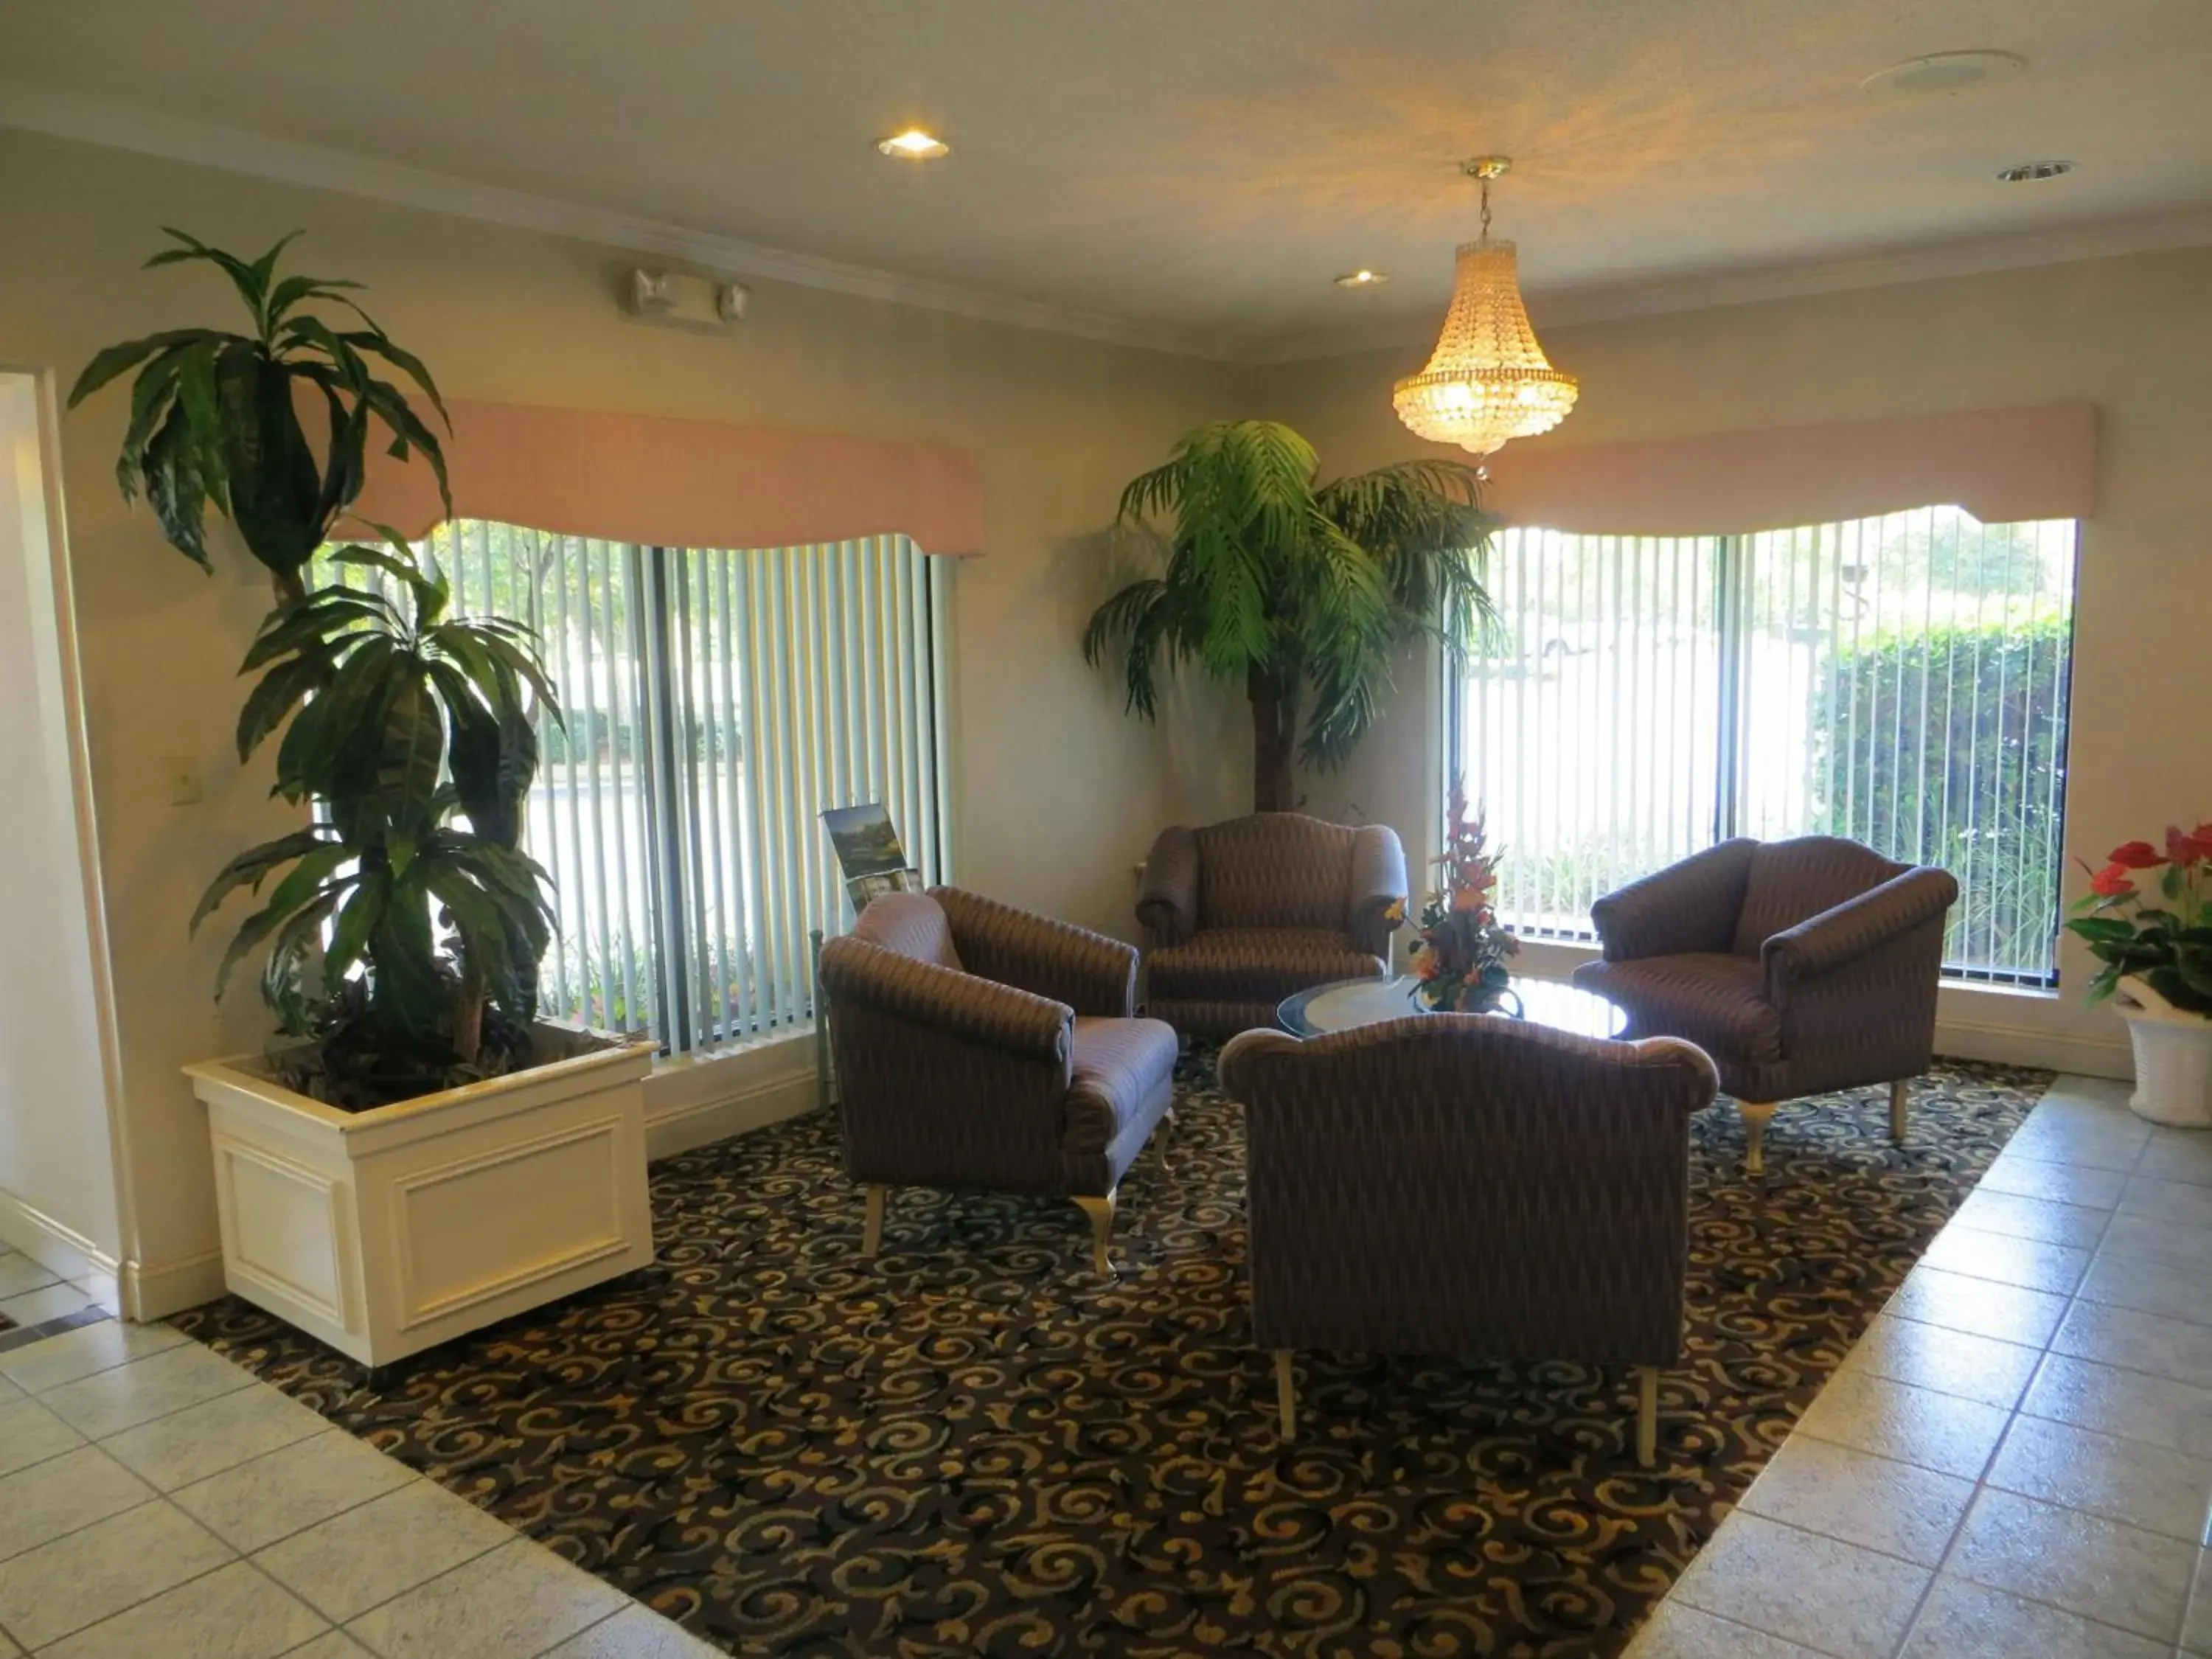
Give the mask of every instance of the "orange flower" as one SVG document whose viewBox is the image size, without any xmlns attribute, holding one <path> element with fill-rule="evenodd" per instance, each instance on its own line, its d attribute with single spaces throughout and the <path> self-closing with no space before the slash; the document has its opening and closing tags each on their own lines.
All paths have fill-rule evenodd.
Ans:
<svg viewBox="0 0 2212 1659">
<path fill-rule="evenodd" d="M 1451 908 L 1455 912 L 1465 912 L 1481 908 L 1485 902 L 1481 890 L 1472 887 L 1458 887 L 1453 892 L 1451 897 Z"/>
<path fill-rule="evenodd" d="M 2129 869 L 2142 869 L 2154 867 L 2166 861 L 2166 856 L 2161 854 L 2148 842 L 2137 840 L 2126 842 L 2115 848 L 2109 856 L 2112 864 Z M 2170 845 L 2179 832 L 2171 829 L 2168 833 Z"/>
<path fill-rule="evenodd" d="M 2102 897 L 2115 898 L 2136 896 L 2137 890 L 2128 878 L 2128 867 L 2120 863 L 2115 862 L 2094 873 L 2090 884 L 2092 892 Z"/>
</svg>

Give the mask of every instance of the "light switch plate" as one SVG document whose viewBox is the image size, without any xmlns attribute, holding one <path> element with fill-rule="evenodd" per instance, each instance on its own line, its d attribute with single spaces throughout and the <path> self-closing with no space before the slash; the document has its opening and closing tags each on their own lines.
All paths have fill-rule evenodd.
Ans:
<svg viewBox="0 0 2212 1659">
<path fill-rule="evenodd" d="M 165 762 L 167 796 L 170 805 L 179 806 L 198 804 L 204 798 L 204 782 L 198 760 L 192 757 L 170 757 Z"/>
</svg>

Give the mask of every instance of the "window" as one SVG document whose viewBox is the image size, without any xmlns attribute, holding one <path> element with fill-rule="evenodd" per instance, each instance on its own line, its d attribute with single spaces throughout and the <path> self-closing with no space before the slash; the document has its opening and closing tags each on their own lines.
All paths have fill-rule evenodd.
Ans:
<svg viewBox="0 0 2212 1659">
<path fill-rule="evenodd" d="M 429 547 L 453 580 L 458 610 L 511 617 L 534 626 L 566 713 L 565 730 L 544 726 L 524 844 L 553 877 L 560 934 L 543 969 L 542 1002 L 547 1012 L 612 1030 L 650 1030 L 674 1053 L 769 1034 L 813 1018 L 812 929 L 835 929 L 847 900 L 817 814 L 827 807 L 879 799 L 887 805 L 916 866 L 933 882 L 942 870 L 939 596 L 935 563 L 903 536 L 763 550 L 711 550 L 627 544 L 465 520 L 435 530 Z"/>
<path fill-rule="evenodd" d="M 1946 866 L 1962 884 L 1946 941 L 1947 974 L 2034 986 L 2055 983 L 2075 527 L 2072 520 L 1984 526 L 1958 508 L 1937 507 L 1856 521 L 1735 537 L 1644 538 L 1512 529 L 1498 536 L 1489 574 L 1504 625 L 1494 652 L 1449 670 L 1447 783 L 1462 777 L 1504 851 L 1498 907 L 1506 923 L 1530 938 L 1590 939 L 1589 903 L 1606 891 L 1730 836 L 1844 835 L 1899 859 Z"/>
</svg>

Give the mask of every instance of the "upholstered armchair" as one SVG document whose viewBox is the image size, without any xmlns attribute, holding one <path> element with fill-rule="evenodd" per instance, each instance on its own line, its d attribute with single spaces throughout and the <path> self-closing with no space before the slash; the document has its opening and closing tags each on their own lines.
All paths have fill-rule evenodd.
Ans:
<svg viewBox="0 0 2212 1659">
<path fill-rule="evenodd" d="M 1907 1080 L 1926 1071 L 1931 1058 L 1946 915 L 1959 890 L 1949 872 L 1896 862 L 1848 839 L 1814 836 L 1771 842 L 1732 839 L 1597 900 L 1592 913 L 1603 959 L 1577 969 L 1574 982 L 1613 1001 L 1628 1014 L 1630 1036 L 1676 1036 L 1711 1054 L 1747 1127 L 1747 1171 L 1763 1170 L 1763 1134 L 1780 1101 L 1830 1091 L 1888 1084 L 1892 1141 L 1901 1144 L 1907 1132 Z"/>
<path fill-rule="evenodd" d="M 1218 1068 L 1223 1089 L 1245 1106 L 1252 1322 L 1256 1343 L 1273 1352 L 1281 1430 L 1286 1441 L 1296 1432 L 1293 1350 L 1413 1352 L 1510 1360 L 1565 1359 L 1639 1367 L 1637 1457 L 1648 1467 L 1656 1451 L 1658 1371 L 1680 1359 L 1687 1249 L 1689 1119 L 1715 1098 L 1717 1074 L 1702 1052 L 1673 1039 L 1615 1043 L 1494 1016 L 1442 1014 L 1393 1021 L 1302 1042 L 1279 1031 L 1249 1030 L 1223 1048 Z"/>
<path fill-rule="evenodd" d="M 1407 873 L 1399 837 L 1387 826 L 1343 827 L 1297 813 L 1267 811 L 1197 829 L 1174 827 L 1161 833 L 1148 860 L 1136 914 L 1146 933 L 1147 1011 L 1183 1032 L 1224 1037 L 1250 1028 L 1271 1025 L 1281 1000 L 1311 986 L 1386 972 L 1391 934 L 1405 920 Z"/>
<path fill-rule="evenodd" d="M 954 888 L 878 897 L 859 916 L 852 933 L 825 942 L 820 957 L 839 1087 L 846 1171 L 867 1188 L 864 1254 L 878 1253 L 889 1189 L 904 1185 L 1071 1197 L 1091 1219 L 1095 1266 L 1110 1275 L 1109 1249 L 1119 1182 L 1170 1106 L 1178 1040 L 1167 1024 L 1133 1017 L 1137 952 L 1120 942 Z"/>
</svg>

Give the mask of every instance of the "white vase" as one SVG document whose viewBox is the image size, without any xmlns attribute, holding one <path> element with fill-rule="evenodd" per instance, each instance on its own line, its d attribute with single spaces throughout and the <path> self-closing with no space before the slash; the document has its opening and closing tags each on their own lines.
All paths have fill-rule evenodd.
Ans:
<svg viewBox="0 0 2212 1659">
<path fill-rule="evenodd" d="M 2113 1002 L 2129 1027 L 2133 1049 L 2136 1086 L 2129 1103 L 2136 1114 L 2157 1124 L 2194 1128 L 2212 1127 L 2212 1017 L 2176 1007 L 2144 981 L 2131 975 L 2121 979 Z"/>
</svg>

